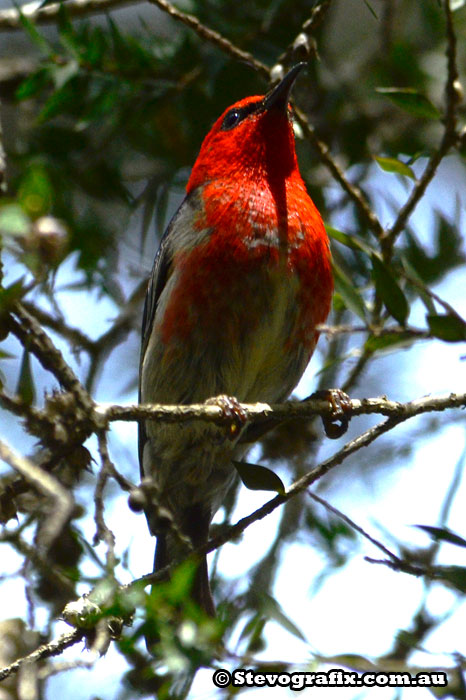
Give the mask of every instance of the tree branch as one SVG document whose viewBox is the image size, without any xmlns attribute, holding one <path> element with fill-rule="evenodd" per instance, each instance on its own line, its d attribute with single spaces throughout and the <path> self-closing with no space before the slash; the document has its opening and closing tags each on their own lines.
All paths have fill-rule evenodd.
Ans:
<svg viewBox="0 0 466 700">
<path fill-rule="evenodd" d="M 73 395 L 78 405 L 90 412 L 93 406 L 92 400 L 70 367 L 65 361 L 61 352 L 55 346 L 50 338 L 44 331 L 34 317 L 29 314 L 20 302 L 15 302 L 10 311 L 18 318 L 17 322 L 11 314 L 8 319 L 9 328 L 20 341 L 24 347 L 32 352 L 37 358 L 45 369 L 51 372 L 62 386 Z"/>
<path fill-rule="evenodd" d="M 108 573 L 113 574 L 116 562 L 115 557 L 115 538 L 114 534 L 108 527 L 105 521 L 104 514 L 104 506 L 103 493 L 109 476 L 114 474 L 116 470 L 109 456 L 107 440 L 105 431 L 101 430 L 98 434 L 98 448 L 101 459 L 101 463 L 94 495 L 94 503 L 95 505 L 94 518 L 96 525 L 96 530 L 93 541 L 95 547 L 100 541 L 104 540 L 107 546 L 106 562 Z"/>
<path fill-rule="evenodd" d="M 23 300 L 22 304 L 25 310 L 41 324 L 49 328 L 70 342 L 71 345 L 82 349 L 92 354 L 95 342 L 78 328 L 70 326 L 61 319 L 56 317 L 29 301 Z"/>
<path fill-rule="evenodd" d="M 466 396 L 451 395 L 447 397 L 440 397 L 414 401 L 404 405 L 386 402 L 405 409 L 400 413 L 392 415 L 386 420 L 371 428 L 346 444 L 331 457 L 321 463 L 302 477 L 294 482 L 287 491 L 274 497 L 248 516 L 243 518 L 216 537 L 210 539 L 207 544 L 194 550 L 191 556 L 199 556 L 213 551 L 229 541 L 237 538 L 252 524 L 267 516 L 277 508 L 308 488 L 330 470 L 344 461 L 347 457 L 370 444 L 383 434 L 391 430 L 397 425 L 405 420 L 426 410 L 443 410 L 454 405 L 466 405 Z M 82 639 L 84 635 L 83 629 L 75 629 L 72 633 L 41 647 L 30 655 L 21 659 L 0 671 L 0 680 L 15 672 L 27 661 L 34 661 L 60 652 L 65 648 Z M 128 591 L 134 586 L 147 585 L 163 579 L 169 573 L 170 567 L 166 567 L 156 573 L 151 573 L 119 588 L 121 592 Z M 149 413 L 153 408 L 138 407 Z M 201 407 L 209 409 L 217 407 L 209 405 Z M 390 561 L 396 568 L 398 562 Z M 114 409 L 119 407 L 109 407 Z"/>
<path fill-rule="evenodd" d="M 306 489 L 330 470 L 344 461 L 347 457 L 370 444 L 381 435 L 389 431 L 405 419 L 390 417 L 385 421 L 371 428 L 346 444 L 331 457 L 321 463 L 302 477 L 297 480 L 289 487 L 285 493 L 279 494 L 252 513 L 226 529 L 216 537 L 210 539 L 207 544 L 194 550 L 192 556 L 197 556 L 210 553 L 227 542 L 238 538 L 249 526 L 270 514 L 279 507 Z M 143 583 L 149 584 L 162 579 L 169 573 L 170 567 L 167 566 L 156 573 L 146 575 L 128 585 Z"/>
<path fill-rule="evenodd" d="M 103 426 L 115 421 L 152 420 L 159 420 L 170 423 L 177 422 L 183 423 L 195 420 L 224 424 L 232 418 L 225 417 L 223 409 L 214 403 L 179 405 L 148 404 L 127 406 L 96 404 L 95 413 L 100 417 Z M 466 393 L 458 393 L 453 393 L 432 397 L 428 396 L 418 398 L 406 403 L 391 401 L 385 397 L 358 399 L 351 399 L 345 413 L 347 417 L 370 414 L 379 414 L 399 419 L 402 421 L 427 412 L 441 411 L 452 408 L 461 408 L 466 406 Z M 275 421 L 279 422 L 293 418 L 308 418 L 315 415 L 331 416 L 333 412 L 332 404 L 325 400 L 308 399 L 301 401 L 290 401 L 280 404 L 269 404 L 261 403 L 240 405 L 247 421 L 259 422 L 264 421 Z"/>
<path fill-rule="evenodd" d="M 270 80 L 270 72 L 267 66 L 257 59 L 250 53 L 239 48 L 219 33 L 207 27 L 201 23 L 197 17 L 183 12 L 174 7 L 171 3 L 166 0 L 147 0 L 152 4 L 156 6 L 168 14 L 174 19 L 182 23 L 191 29 L 202 39 L 209 42 L 217 47 L 232 58 L 249 64 L 255 68 L 266 80 Z"/>
<path fill-rule="evenodd" d="M 443 120 L 445 125 L 444 133 L 439 147 L 431 156 L 420 179 L 414 187 L 404 206 L 400 210 L 397 218 L 392 226 L 384 235 L 382 241 L 385 257 L 390 257 L 396 239 L 403 229 L 408 219 L 423 196 L 434 176 L 440 163 L 451 147 L 456 143 L 458 136 L 456 129 L 456 110 L 459 100 L 459 90 L 456 54 L 456 38 L 450 4 L 450 0 L 444 0 L 444 5 L 446 20 L 447 47 L 446 51 L 447 61 L 447 76 L 445 88 L 446 106 Z"/>
<path fill-rule="evenodd" d="M 359 187 L 351 183 L 346 177 L 340 167 L 331 155 L 328 146 L 319 139 L 314 128 L 309 122 L 304 113 L 294 105 L 294 111 L 297 121 L 301 127 L 306 137 L 315 148 L 321 161 L 327 168 L 335 179 L 353 202 L 361 216 L 366 222 L 368 227 L 374 234 L 378 238 L 383 237 L 384 231 L 377 217 Z"/>
<path fill-rule="evenodd" d="M 38 8 L 37 2 L 30 2 L 21 6 L 21 13 L 17 8 L 12 8 L 0 10 L 0 31 L 22 29 L 23 25 L 21 19 L 21 14 L 38 24 L 42 24 L 55 21 L 59 14 L 61 9 L 61 3 L 54 3 Z M 65 4 L 70 17 L 80 17 L 95 13 L 103 13 L 106 11 L 134 4 L 139 4 L 141 0 L 71 0 Z"/>
<path fill-rule="evenodd" d="M 74 501 L 68 492 L 55 478 L 27 459 L 18 455 L 4 442 L 0 440 L 0 458 L 18 472 L 41 493 L 53 502 L 53 506 L 41 533 L 41 544 L 46 552 L 70 517 L 74 506 Z"/>
<path fill-rule="evenodd" d="M 19 659 L 8 666 L 0 670 L 0 681 L 4 680 L 13 673 L 18 672 L 22 666 L 28 663 L 36 663 L 43 659 L 61 654 L 65 649 L 81 641 L 85 635 L 85 631 L 80 629 L 74 629 L 72 632 L 62 635 L 57 639 L 42 645 L 32 653 Z"/>
<path fill-rule="evenodd" d="M 321 0 L 312 10 L 310 17 L 303 23 L 300 31 L 284 52 L 279 56 L 272 71 L 275 72 L 279 67 L 288 66 L 291 62 L 302 61 L 308 61 L 312 54 L 317 55 L 317 51 L 313 35 L 317 28 L 322 22 L 326 13 L 330 7 L 332 0 Z"/>
</svg>

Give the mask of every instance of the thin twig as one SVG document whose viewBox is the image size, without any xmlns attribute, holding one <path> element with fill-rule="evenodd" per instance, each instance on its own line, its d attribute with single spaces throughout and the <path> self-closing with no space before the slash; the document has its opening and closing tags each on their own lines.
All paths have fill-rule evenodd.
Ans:
<svg viewBox="0 0 466 700">
<path fill-rule="evenodd" d="M 433 335 L 427 330 L 421 328 L 417 328 L 409 326 L 390 326 L 384 327 L 367 325 L 353 326 L 349 324 L 334 325 L 320 324 L 315 328 L 321 333 L 332 336 L 336 335 L 360 333 L 367 333 L 372 335 L 376 338 L 394 335 L 403 335 L 403 339 L 415 338 L 428 339 Z"/>
<path fill-rule="evenodd" d="M 65 361 L 61 352 L 55 346 L 50 338 L 39 324 L 34 317 L 29 314 L 20 302 L 15 302 L 11 310 L 18 320 L 17 322 L 11 314 L 8 319 L 9 328 L 20 341 L 24 347 L 32 352 L 37 358 L 44 368 L 50 371 L 64 388 L 71 392 L 80 406 L 88 411 L 92 410 L 93 404 L 92 400 L 70 367 Z"/>
<path fill-rule="evenodd" d="M 149 0 L 149 2 L 165 12 L 175 19 L 191 29 L 202 39 L 216 46 L 231 57 L 237 60 L 248 63 L 252 66 L 268 81 L 270 77 L 270 72 L 267 66 L 257 59 L 251 54 L 239 48 L 219 33 L 205 26 L 197 17 L 183 12 L 179 10 L 166 0 Z"/>
<path fill-rule="evenodd" d="M 315 148 L 320 159 L 353 202 L 361 216 L 365 220 L 368 227 L 374 234 L 378 238 L 382 238 L 384 231 L 376 215 L 365 197 L 359 187 L 351 183 L 345 176 L 340 167 L 331 155 L 328 146 L 322 141 L 318 137 L 314 128 L 309 122 L 306 116 L 300 109 L 295 106 L 294 111 L 297 121 L 301 127 L 305 136 Z"/>
<path fill-rule="evenodd" d="M 75 347 L 81 348 L 91 353 L 96 343 L 78 328 L 70 326 L 61 318 L 57 318 L 43 309 L 37 306 L 33 303 L 23 299 L 22 303 L 25 310 L 41 324 L 51 329 L 66 339 Z"/>
<path fill-rule="evenodd" d="M 228 541 L 236 539 L 242 534 L 247 527 L 268 515 L 281 505 L 306 489 L 330 470 L 344 461 L 348 456 L 365 447 L 406 419 L 407 415 L 402 417 L 391 417 L 352 440 L 330 458 L 324 461 L 305 475 L 293 483 L 285 493 L 277 495 L 247 517 L 243 518 L 216 537 L 209 540 L 208 544 L 193 551 L 192 556 L 198 556 L 213 551 Z M 59 653 L 66 647 L 80 640 L 84 635 L 84 630 L 76 629 L 73 633 L 66 635 L 55 642 L 45 645 L 28 656 L 20 660 L 0 671 L 0 680 L 17 671 L 23 663 Z M 134 586 L 147 585 L 165 578 L 170 570 L 168 566 L 156 573 L 149 574 L 121 587 L 120 592 L 129 590 Z M 388 562 L 396 566 L 395 561 Z"/>
<path fill-rule="evenodd" d="M 444 119 L 445 128 L 441 142 L 438 148 L 431 156 L 420 179 L 418 180 L 406 202 L 400 210 L 395 222 L 383 237 L 384 256 L 390 258 L 396 238 L 400 234 L 413 211 L 421 199 L 434 176 L 440 163 L 451 147 L 456 143 L 458 136 L 456 132 L 456 110 L 458 103 L 458 74 L 456 58 L 456 38 L 450 4 L 450 0 L 443 0 L 446 22 L 447 47 L 446 51 L 447 61 L 447 76 L 445 89 L 446 105 Z"/>
<path fill-rule="evenodd" d="M 104 507 L 103 494 L 108 478 L 112 472 L 116 471 L 113 466 L 109 455 L 106 434 L 104 430 L 98 431 L 98 448 L 101 460 L 101 466 L 98 476 L 94 494 L 95 511 L 94 516 L 96 527 L 93 544 L 96 545 L 103 539 L 107 546 L 106 564 L 108 572 L 113 574 L 115 567 L 115 538 L 114 533 L 110 530 L 106 524 L 104 516 Z"/>
<path fill-rule="evenodd" d="M 413 277 L 404 271 L 402 271 L 402 274 L 405 279 L 409 281 L 409 283 L 420 290 L 421 292 L 435 301 L 450 315 L 455 317 L 461 321 L 463 320 L 456 310 L 447 302 L 440 297 L 434 292 L 427 287 L 422 281 Z"/>
<path fill-rule="evenodd" d="M 6 177 L 7 164 L 5 151 L 3 145 L 3 135 L 2 126 L 0 122 L 0 194 L 4 195 L 6 191 L 7 186 Z"/>
<path fill-rule="evenodd" d="M 18 472 L 40 492 L 52 501 L 53 505 L 41 531 L 40 543 L 46 552 L 71 516 L 74 505 L 73 499 L 67 490 L 51 475 L 24 457 L 18 455 L 4 442 L 0 440 L 0 458 Z"/>
<path fill-rule="evenodd" d="M 285 493 L 279 494 L 267 502 L 251 514 L 243 518 L 233 525 L 227 528 L 217 536 L 209 540 L 207 544 L 194 550 L 193 555 L 198 556 L 212 552 L 227 542 L 236 539 L 251 525 L 267 516 L 277 508 L 305 490 L 329 471 L 340 464 L 348 457 L 362 448 L 367 446 L 383 434 L 391 430 L 405 418 L 390 418 L 371 428 L 346 444 L 331 457 L 321 463 L 302 477 L 295 481 Z M 168 573 L 171 568 L 167 566 L 158 572 L 144 576 L 129 585 L 144 583 L 148 584 L 163 579 Z"/>
<path fill-rule="evenodd" d="M 42 557 L 37 547 L 33 546 L 28 543 L 20 536 L 19 529 L 11 531 L 5 528 L 0 535 L 0 541 L 8 543 L 18 552 L 31 561 L 35 568 L 40 571 L 43 576 L 49 579 L 53 579 L 55 585 L 59 584 L 61 591 L 66 593 L 70 598 L 75 595 L 75 589 L 69 578 L 57 567 L 52 565 L 50 561 Z"/>
<path fill-rule="evenodd" d="M 383 233 L 383 228 L 360 189 L 349 182 L 341 169 L 331 156 L 327 145 L 318 138 L 313 128 L 302 111 L 295 107 L 295 115 L 305 135 L 316 149 L 320 159 L 356 205 L 360 213 L 376 236 L 381 237 Z M 270 80 L 271 72 L 267 66 L 253 57 L 250 53 L 241 50 L 220 34 L 202 24 L 196 17 L 182 12 L 177 9 L 166 0 L 148 0 L 165 11 L 172 17 L 194 30 L 201 38 L 214 44 L 233 58 L 247 62 L 257 70 L 266 80 Z M 311 27 L 309 31 L 313 29 L 314 25 L 323 15 L 328 6 L 327 2 L 322 4 L 322 12 L 310 18 Z"/>
<path fill-rule="evenodd" d="M 36 663 L 42 659 L 61 654 L 67 648 L 81 641 L 85 634 L 84 630 L 78 629 L 74 629 L 72 632 L 62 635 L 57 639 L 42 645 L 37 649 L 28 655 L 17 660 L 8 666 L 0 670 L 0 682 L 12 674 L 18 672 L 22 666 L 28 663 Z"/>
<path fill-rule="evenodd" d="M 392 552 L 384 545 L 373 537 L 346 515 L 319 496 L 315 492 L 308 491 L 309 496 L 314 500 L 323 506 L 329 511 L 336 515 L 350 526 L 354 530 L 360 534 L 378 548 L 391 559 L 395 562 L 399 562 L 400 561 L 399 557 Z"/>
<path fill-rule="evenodd" d="M 359 355 L 355 365 L 352 369 L 341 387 L 342 391 L 346 393 L 350 392 L 357 384 L 367 365 L 374 354 L 372 350 L 363 345 L 359 351 Z"/>
<path fill-rule="evenodd" d="M 408 574 L 418 577 L 425 577 L 429 580 L 436 580 L 441 579 L 441 575 L 433 569 L 427 568 L 423 566 L 417 565 L 402 559 L 395 560 L 391 559 L 380 560 L 365 556 L 364 560 L 370 563 L 384 565 L 391 569 L 391 570 Z"/>
<path fill-rule="evenodd" d="M 321 0 L 312 10 L 309 18 L 303 23 L 299 32 L 287 48 L 278 58 L 272 70 L 274 74 L 278 66 L 287 66 L 292 62 L 309 60 L 312 54 L 316 54 L 316 49 L 313 35 L 318 27 L 322 22 L 327 11 L 328 11 L 333 0 Z"/>
<path fill-rule="evenodd" d="M 64 662 L 58 662 L 53 664 L 49 664 L 43 668 L 38 669 L 38 673 L 37 674 L 40 681 L 47 680 L 52 676 L 71 670 L 74 670 L 79 668 L 90 669 L 93 667 L 98 659 L 98 655 L 94 654 L 90 659 L 80 659 L 78 658 L 72 661 Z"/>
<path fill-rule="evenodd" d="M 0 31 L 5 30 L 11 30 L 20 29 L 24 26 L 21 21 L 21 14 L 38 25 L 55 21 L 59 15 L 62 7 L 62 3 L 54 3 L 38 8 L 37 2 L 30 2 L 21 6 L 21 12 L 15 8 L 4 9 L 0 10 Z M 140 0 L 70 0 L 66 5 L 67 11 L 71 17 L 80 17 L 89 15 L 95 13 L 101 13 L 113 9 L 117 9 L 124 6 L 135 4 L 139 4 Z"/>
<path fill-rule="evenodd" d="M 17 416 L 26 419 L 29 430 L 33 431 L 38 436 L 47 433 L 53 432 L 54 422 L 52 418 L 48 416 L 46 412 L 36 408 L 28 402 L 23 401 L 19 396 L 11 396 L 0 388 L 0 406 Z"/>
<path fill-rule="evenodd" d="M 122 308 L 119 314 L 109 329 L 102 334 L 99 338 L 92 342 L 92 346 L 90 351 L 91 361 L 86 381 L 86 390 L 91 391 L 96 378 L 98 369 L 102 364 L 103 360 L 107 357 L 116 346 L 123 342 L 131 331 L 135 329 L 136 325 L 139 332 L 141 308 L 144 297 L 147 287 L 147 279 L 143 279 L 137 286 Z"/>
</svg>

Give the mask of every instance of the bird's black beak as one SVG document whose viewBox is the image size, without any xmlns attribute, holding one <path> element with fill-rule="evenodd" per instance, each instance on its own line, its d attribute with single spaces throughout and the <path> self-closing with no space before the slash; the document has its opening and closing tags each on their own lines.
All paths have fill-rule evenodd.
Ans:
<svg viewBox="0 0 466 700">
<path fill-rule="evenodd" d="M 278 109 L 286 113 L 289 99 L 289 95 L 297 76 L 306 65 L 303 61 L 294 66 L 274 88 L 264 97 L 262 105 L 263 110 Z"/>
</svg>

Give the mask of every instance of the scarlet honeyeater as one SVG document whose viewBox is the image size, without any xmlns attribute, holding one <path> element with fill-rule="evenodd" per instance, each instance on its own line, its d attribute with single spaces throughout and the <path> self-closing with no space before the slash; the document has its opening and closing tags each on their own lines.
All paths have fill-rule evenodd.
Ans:
<svg viewBox="0 0 466 700">
<path fill-rule="evenodd" d="M 284 400 L 300 380 L 318 340 L 316 325 L 325 321 L 330 308 L 333 287 L 328 240 L 320 215 L 308 194 L 298 168 L 288 95 L 302 64 L 298 64 L 267 95 L 247 97 L 227 109 L 215 123 L 203 142 L 187 185 L 187 195 L 167 229 L 155 259 L 144 308 L 140 373 L 140 401 L 144 403 L 191 404 L 222 394 L 234 397 L 240 402 L 274 402 Z M 236 475 L 231 459 L 240 459 L 246 448 L 244 429 L 234 440 L 224 427 L 203 422 L 177 424 L 148 421 L 140 427 L 139 450 L 142 475 L 151 478 L 156 486 L 156 507 L 146 509 L 150 529 L 157 538 L 155 570 L 182 559 L 188 551 L 167 520 L 160 517 L 160 505 L 171 513 L 173 523 L 196 547 L 207 541 L 211 521 Z M 195 576 L 192 596 L 209 614 L 215 614 L 208 578 L 207 563 L 204 556 Z"/>
</svg>

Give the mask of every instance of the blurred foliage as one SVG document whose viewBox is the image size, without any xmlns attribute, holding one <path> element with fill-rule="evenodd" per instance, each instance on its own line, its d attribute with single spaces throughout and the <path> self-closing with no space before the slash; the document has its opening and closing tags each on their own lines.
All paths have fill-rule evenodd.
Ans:
<svg viewBox="0 0 466 700">
<path fill-rule="evenodd" d="M 113 344 L 99 353 L 90 340 L 66 328 L 54 282 L 63 263 L 72 256 L 78 271 L 67 287 L 78 291 L 81 287 L 110 298 L 124 312 L 127 301 L 122 282 L 135 286 L 129 263 L 127 231 L 134 215 L 140 222 L 139 239 L 131 244 L 143 254 L 162 233 L 170 211 L 170 195 L 182 192 L 189 169 L 211 124 L 228 105 L 247 94 L 263 94 L 267 87 L 247 64 L 236 61 L 183 25 L 156 14 L 139 21 L 137 6 L 130 26 L 110 15 L 98 22 L 88 19 L 74 21 L 64 2 L 53 34 L 22 17 L 24 32 L 37 56 L 33 70 L 18 84 L 12 107 L 20 117 L 8 130 L 8 192 L 0 204 L 0 230 L 4 266 L 14 270 L 14 278 L 0 288 L 0 338 L 8 336 L 7 315 L 13 303 L 38 289 L 37 300 L 54 314 L 53 332 L 67 340 L 75 353 L 90 352 L 91 370 L 83 362 L 80 377 L 103 368 Z M 415 185 L 419 165 L 435 150 L 443 130 L 445 66 L 445 19 L 440 2 L 401 0 L 334 0 L 315 34 L 319 60 L 312 60 L 296 86 L 294 97 L 349 178 L 364 191 L 375 208 L 381 199 L 397 216 L 390 185 L 401 183 L 407 192 Z M 367 326 L 359 341 L 336 335 L 326 346 L 321 381 L 355 388 L 370 358 L 414 344 L 429 337 L 459 343 L 466 339 L 466 323 L 458 313 L 431 290 L 466 261 L 463 237 L 458 227 L 460 208 L 449 218 L 435 211 L 430 232 L 419 232 L 409 220 L 389 257 L 348 194 L 339 189 L 305 139 L 297 139 L 298 158 L 311 195 L 328 222 L 344 217 L 344 230 L 328 226 L 334 260 L 335 287 L 334 316 L 338 323 Z M 313 588 L 345 566 L 356 551 L 356 533 L 343 521 L 297 499 L 285 507 L 275 540 L 267 551 L 258 552 L 253 578 L 261 584 L 244 593 L 244 581 L 219 580 L 214 593 L 220 593 L 218 621 L 206 619 L 187 597 L 193 577 L 188 564 L 150 592 L 103 605 L 96 619 L 131 618 L 130 607 L 137 606 L 135 617 L 118 639 L 118 647 L 130 667 L 123 680 L 127 696 L 156 694 L 161 699 L 180 696 L 199 666 L 214 667 L 226 649 L 235 646 L 234 664 L 247 663 L 266 648 L 270 621 L 298 639 L 304 638 L 300 620 L 291 621 L 271 594 L 285 544 L 299 539 L 321 551 L 326 563 Z M 45 563 L 35 560 L 25 545 L 41 535 L 41 500 L 8 475 L 0 478 L 0 521 L 19 523 L 9 544 L 29 560 L 28 597 L 37 596 L 53 620 L 81 586 L 111 580 L 115 571 L 94 549 L 76 512 Z M 189 0 L 184 9 L 271 67 L 300 32 L 316 3 L 311 0 L 253 0 L 245 4 L 230 0 Z M 263 439 L 260 457 L 291 479 L 303 474 L 315 463 L 319 433 L 314 423 L 301 421 L 283 425 Z M 55 475 L 89 507 L 95 478 L 88 450 L 73 445 L 73 454 L 50 454 L 50 442 L 42 441 L 38 453 Z M 432 548 L 450 544 L 463 547 L 465 533 L 450 532 L 444 521 L 421 526 L 433 541 L 430 548 L 415 553 L 398 543 L 400 552 L 436 572 L 436 585 L 446 585 L 460 596 L 466 591 L 465 567 L 436 564 Z M 42 403 L 28 347 L 18 349 L 13 392 L 24 407 Z M 407 658 L 433 626 L 421 610 L 410 628 L 393 641 L 393 656 Z M 248 488 L 283 491 L 283 481 L 271 471 L 244 462 L 238 469 Z M 464 70 L 466 55 L 466 11 L 459 5 L 455 14 L 460 72 Z M 387 188 L 371 195 L 370 182 L 374 160 L 383 171 Z M 379 450 L 377 467 L 396 464 L 399 453 L 385 445 Z M 410 328 L 411 311 L 417 300 L 426 308 L 422 328 Z M 139 259 L 138 284 L 147 273 L 153 259 Z M 357 373 L 347 361 L 356 344 L 361 362 Z M 156 663 L 144 652 L 143 637 L 152 639 Z M 33 421 L 26 426 L 36 439 L 41 437 Z M 0 358 L 7 360 L 12 354 L 0 348 Z M 6 369 L 0 376 L 2 386 L 8 385 Z M 129 570 L 124 559 L 113 566 Z M 465 146 L 460 152 L 465 176 Z M 340 663 L 354 664 L 347 654 Z M 431 434 L 443 426 L 428 425 Z M 233 511 L 234 493 L 226 517 Z M 131 319 L 139 317 L 131 306 Z"/>
</svg>

